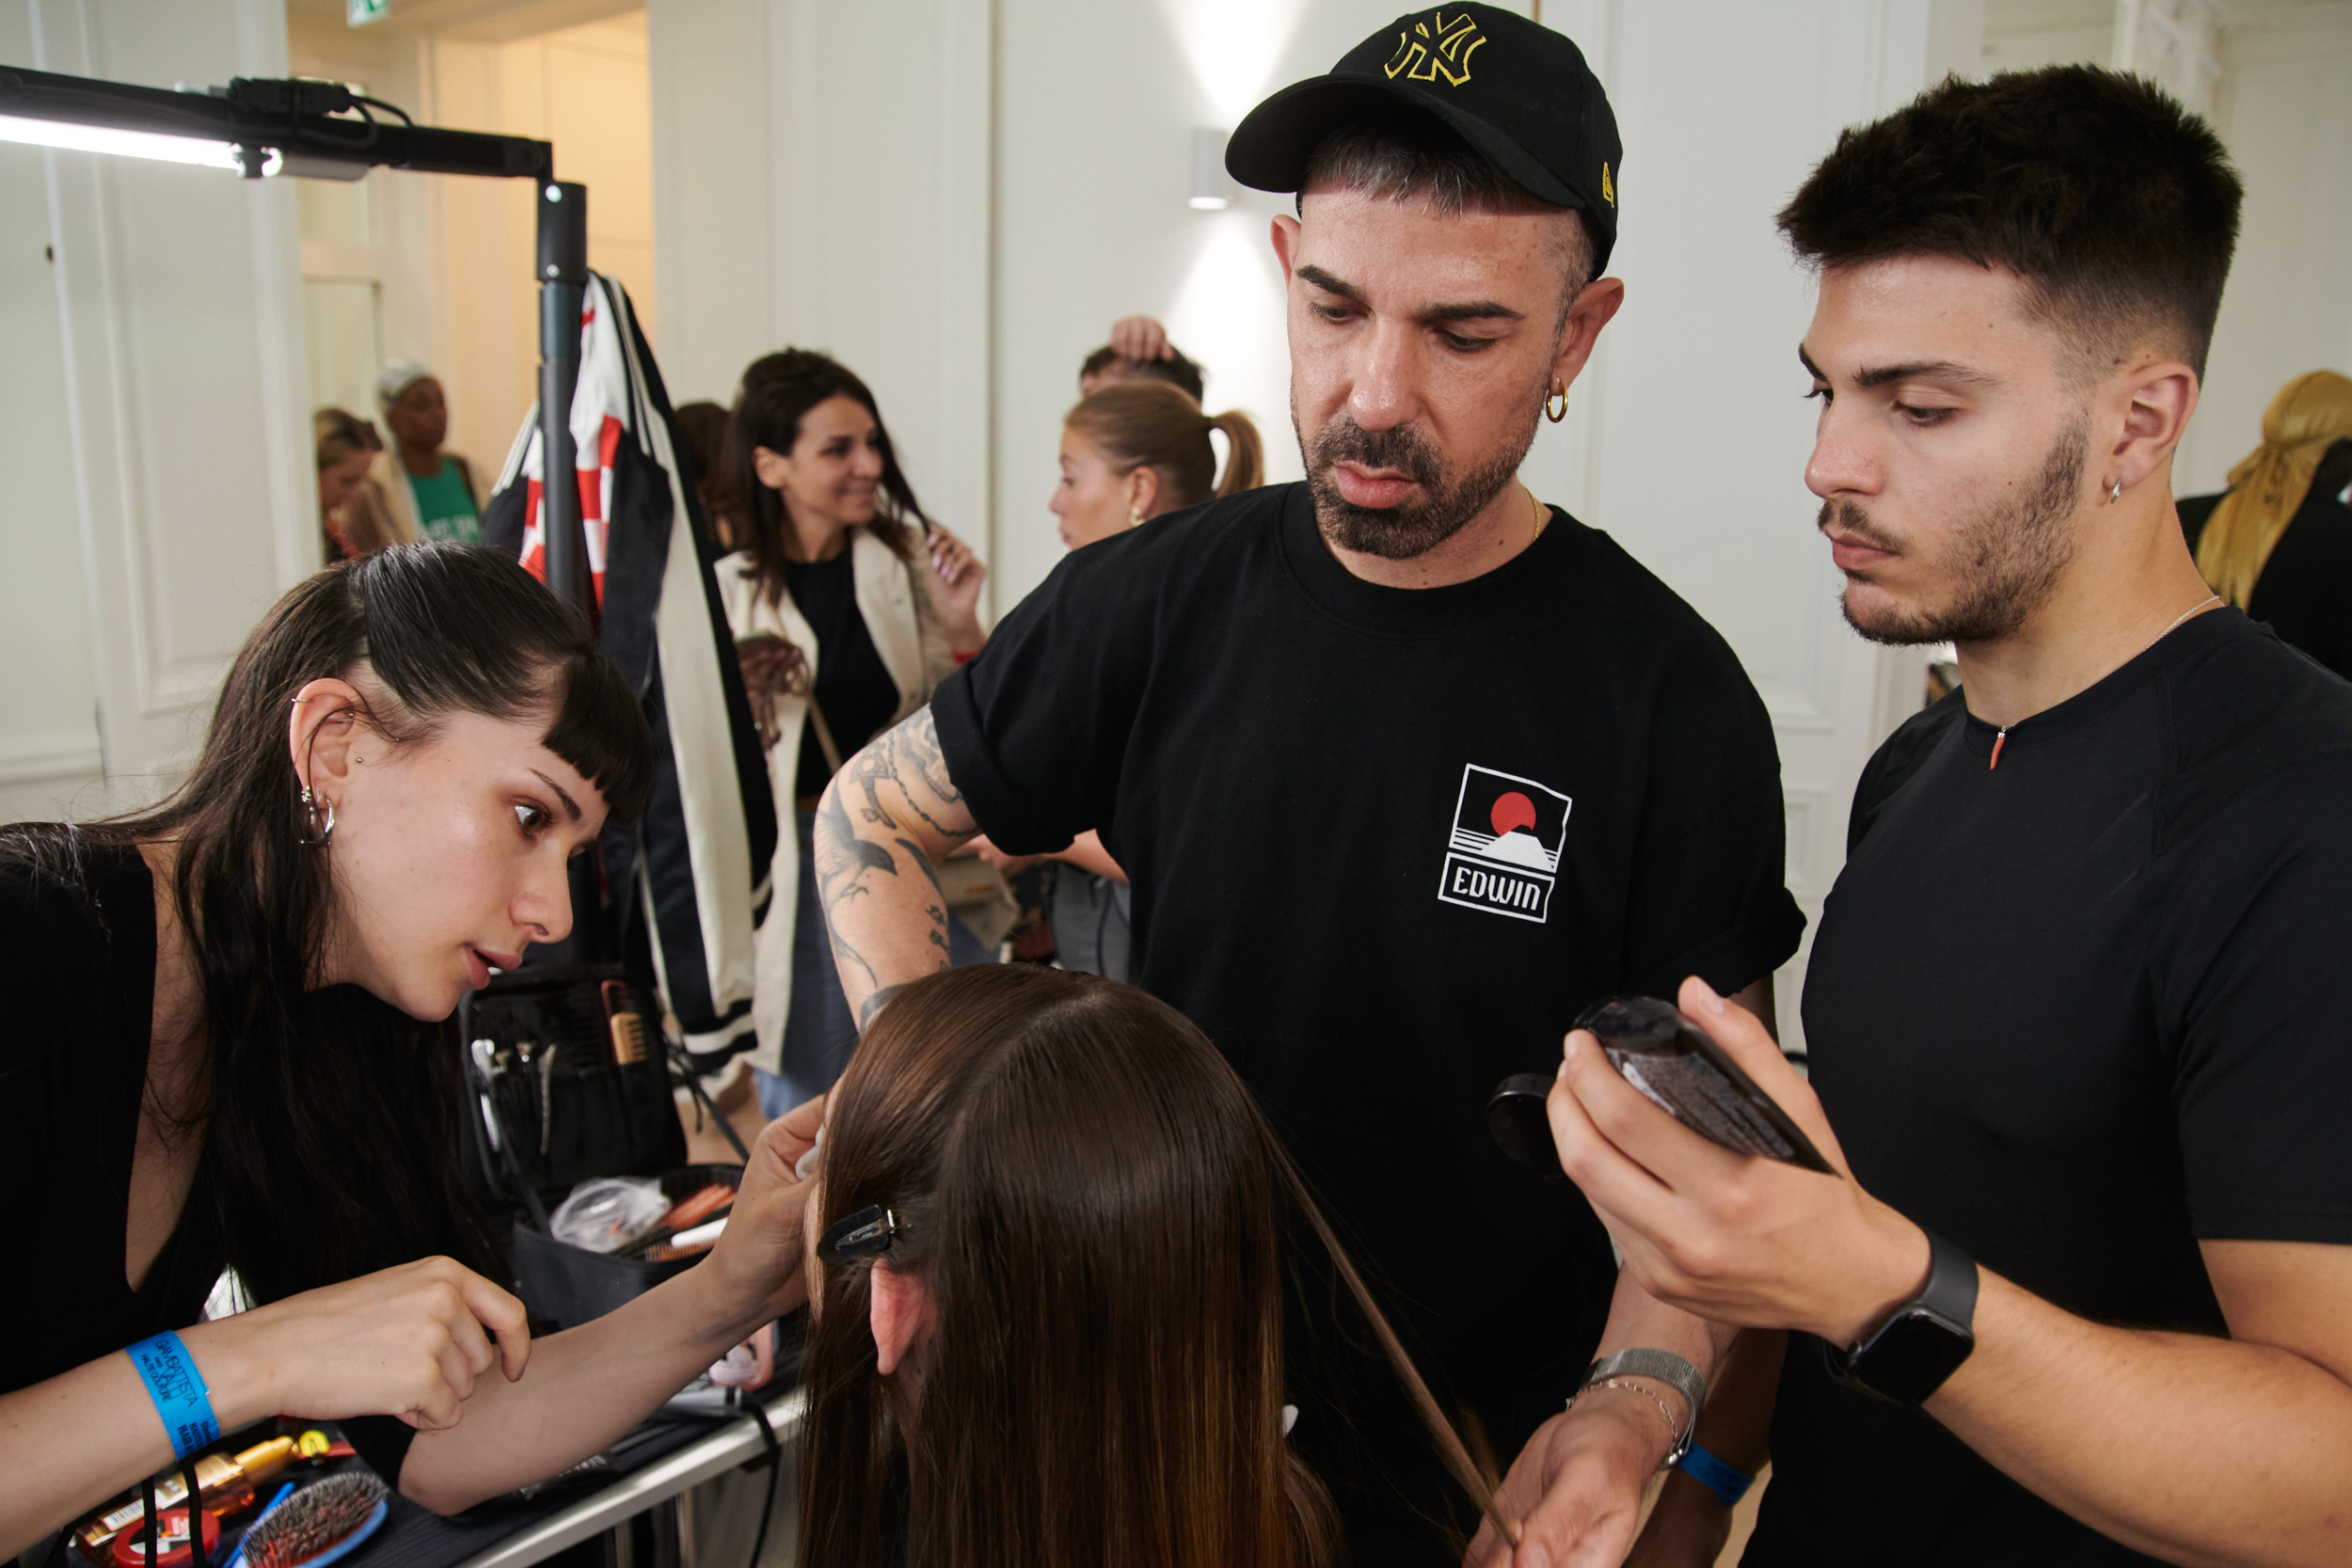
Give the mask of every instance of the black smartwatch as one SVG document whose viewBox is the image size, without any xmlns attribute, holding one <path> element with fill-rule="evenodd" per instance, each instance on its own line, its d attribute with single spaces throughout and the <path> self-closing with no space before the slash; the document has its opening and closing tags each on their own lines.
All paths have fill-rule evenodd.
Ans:
<svg viewBox="0 0 2352 1568">
<path fill-rule="evenodd" d="M 1889 1319 L 1846 1352 L 1823 1341 L 1823 1354 L 1832 1377 L 1840 1382 L 1900 1405 L 1923 1405 L 1974 1350 L 1973 1314 L 1979 1292 L 1977 1263 L 1964 1249 L 1931 1231 L 1925 1231 L 1932 1252 L 1928 1281 L 1917 1295 L 1897 1308 Z"/>
</svg>

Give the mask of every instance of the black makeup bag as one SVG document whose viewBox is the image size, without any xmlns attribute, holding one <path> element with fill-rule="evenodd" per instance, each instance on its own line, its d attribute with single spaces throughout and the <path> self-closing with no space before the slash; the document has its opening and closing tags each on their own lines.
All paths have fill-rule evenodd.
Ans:
<svg viewBox="0 0 2352 1568">
<path fill-rule="evenodd" d="M 602 1177 L 652 1177 L 674 1202 L 711 1183 L 740 1184 L 741 1166 L 685 1164 L 686 1142 L 673 1097 L 673 1067 L 659 1028 L 659 1014 L 628 986 L 618 964 L 531 969 L 498 975 L 462 1004 L 459 1018 L 467 1102 L 460 1119 L 465 1163 L 473 1184 L 511 1224 L 512 1260 L 517 1291 L 535 1321 L 571 1327 L 610 1311 L 698 1261 L 697 1257 L 658 1260 L 596 1253 L 558 1241 L 549 1233 L 548 1215 L 578 1182 Z"/>
</svg>

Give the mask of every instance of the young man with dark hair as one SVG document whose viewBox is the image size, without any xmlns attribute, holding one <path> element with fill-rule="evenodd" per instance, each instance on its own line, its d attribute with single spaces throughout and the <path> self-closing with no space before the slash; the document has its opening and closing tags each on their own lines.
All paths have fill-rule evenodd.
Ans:
<svg viewBox="0 0 2352 1568">
<path fill-rule="evenodd" d="M 849 762 L 819 811 L 818 870 L 845 984 L 855 1005 L 940 966 L 941 914 L 928 866 L 981 828 L 1008 852 L 1050 851 L 1092 827 L 1131 875 L 1138 979 L 1200 1024 L 1249 1084 L 1376 1281 L 1435 1385 L 1506 1455 L 1576 1388 L 1597 1345 L 1681 1357 L 1687 1384 L 1618 1381 L 1585 1397 L 1601 1432 L 1691 1418 L 1708 1340 L 1697 1323 L 1645 1299 L 1613 1312 L 1617 1274 L 1601 1227 L 1572 1187 L 1510 1164 L 1487 1135 L 1485 1106 L 1501 1078 L 1551 1059 L 1570 1021 L 1601 995 L 1669 986 L 1694 970 L 1760 1009 L 1803 926 L 1785 887 L 1778 763 L 1767 712 L 1722 638 L 1606 536 L 1537 501 L 1517 474 L 1548 403 L 1556 414 L 1623 293 L 1606 277 L 1620 150 L 1606 100 L 1572 42 L 1509 11 L 1474 5 L 1410 15 L 1252 112 L 1232 137 L 1228 164 L 1245 183 L 1299 194 L 1298 215 L 1274 219 L 1273 245 L 1288 282 L 1293 409 L 1309 481 L 1239 494 L 1073 553 L 921 713 Z M 1445 1562 L 1446 1488 L 1406 1407 L 1348 1409 L 1353 1323 L 1318 1297 L 1289 1365 L 1300 1411 L 1293 1440 L 1338 1495 L 1357 1563 Z"/>
<path fill-rule="evenodd" d="M 1808 471 L 1856 629 L 1878 641 L 1956 641 L 1963 686 L 1888 740 L 1856 791 L 1848 857 L 1813 946 L 1804 1004 L 1812 1083 L 1800 1082 L 1760 1031 L 1693 978 L 1681 1002 L 1844 1169 L 1834 1177 L 1728 1153 L 1662 1115 L 1610 1069 L 1589 1034 L 1571 1035 L 1549 1109 L 1564 1164 L 1609 1224 L 1642 1288 L 1717 1324 L 1790 1331 L 1772 1433 L 1772 1480 L 1745 1564 L 2344 1563 L 2352 1551 L 2352 1027 L 2340 979 L 2352 927 L 2352 689 L 2212 594 L 2185 548 L 2169 491 L 2236 234 L 2240 188 L 2210 130 L 2149 85 L 2098 70 L 2065 68 L 1938 87 L 1883 121 L 1846 134 L 1781 216 L 1794 248 L 1821 271 L 1819 307 L 1800 351 L 1824 409 Z M 1560 1562 L 1594 1483 L 1532 1461 L 1518 1484 L 1553 1483 L 1528 1533 Z"/>
</svg>

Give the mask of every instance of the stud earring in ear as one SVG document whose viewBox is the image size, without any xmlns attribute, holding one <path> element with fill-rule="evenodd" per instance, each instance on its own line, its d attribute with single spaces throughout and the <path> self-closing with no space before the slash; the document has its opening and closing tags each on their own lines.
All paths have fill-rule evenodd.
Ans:
<svg viewBox="0 0 2352 1568">
<path fill-rule="evenodd" d="M 1147 520 L 1137 505 L 1131 504 L 1128 522 L 1130 528 L 1139 527 Z"/>
</svg>

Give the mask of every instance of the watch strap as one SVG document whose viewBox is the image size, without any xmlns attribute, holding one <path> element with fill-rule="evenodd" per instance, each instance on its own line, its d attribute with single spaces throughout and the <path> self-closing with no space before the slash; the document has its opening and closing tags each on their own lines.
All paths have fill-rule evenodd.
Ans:
<svg viewBox="0 0 2352 1568">
<path fill-rule="evenodd" d="M 1688 1412 L 1682 1430 L 1661 1467 L 1672 1467 L 1680 1462 L 1691 1448 L 1706 1395 L 1706 1380 L 1689 1360 L 1668 1352 L 1646 1347 L 1620 1351 L 1594 1361 L 1587 1369 L 1579 1392 L 1617 1377 L 1645 1377 L 1664 1384 L 1684 1397 Z"/>
<path fill-rule="evenodd" d="M 1895 1397 L 1869 1381 L 1869 1365 L 1874 1351 L 1886 1337 L 1908 1320 L 1931 1318 L 1955 1328 L 1963 1345 L 1973 1346 L 1973 1315 L 1980 1286 L 1977 1261 L 1964 1248 L 1927 1227 L 1920 1227 L 1931 1244 L 1931 1264 L 1927 1281 L 1914 1297 L 1898 1307 L 1847 1351 L 1822 1340 L 1823 1358 L 1834 1379 L 1886 1399 Z M 1935 1389 L 1928 1387 L 1898 1402 L 1923 1404 Z M 1947 1378 L 1967 1353 L 1965 1348 L 1943 1376 Z"/>
</svg>

